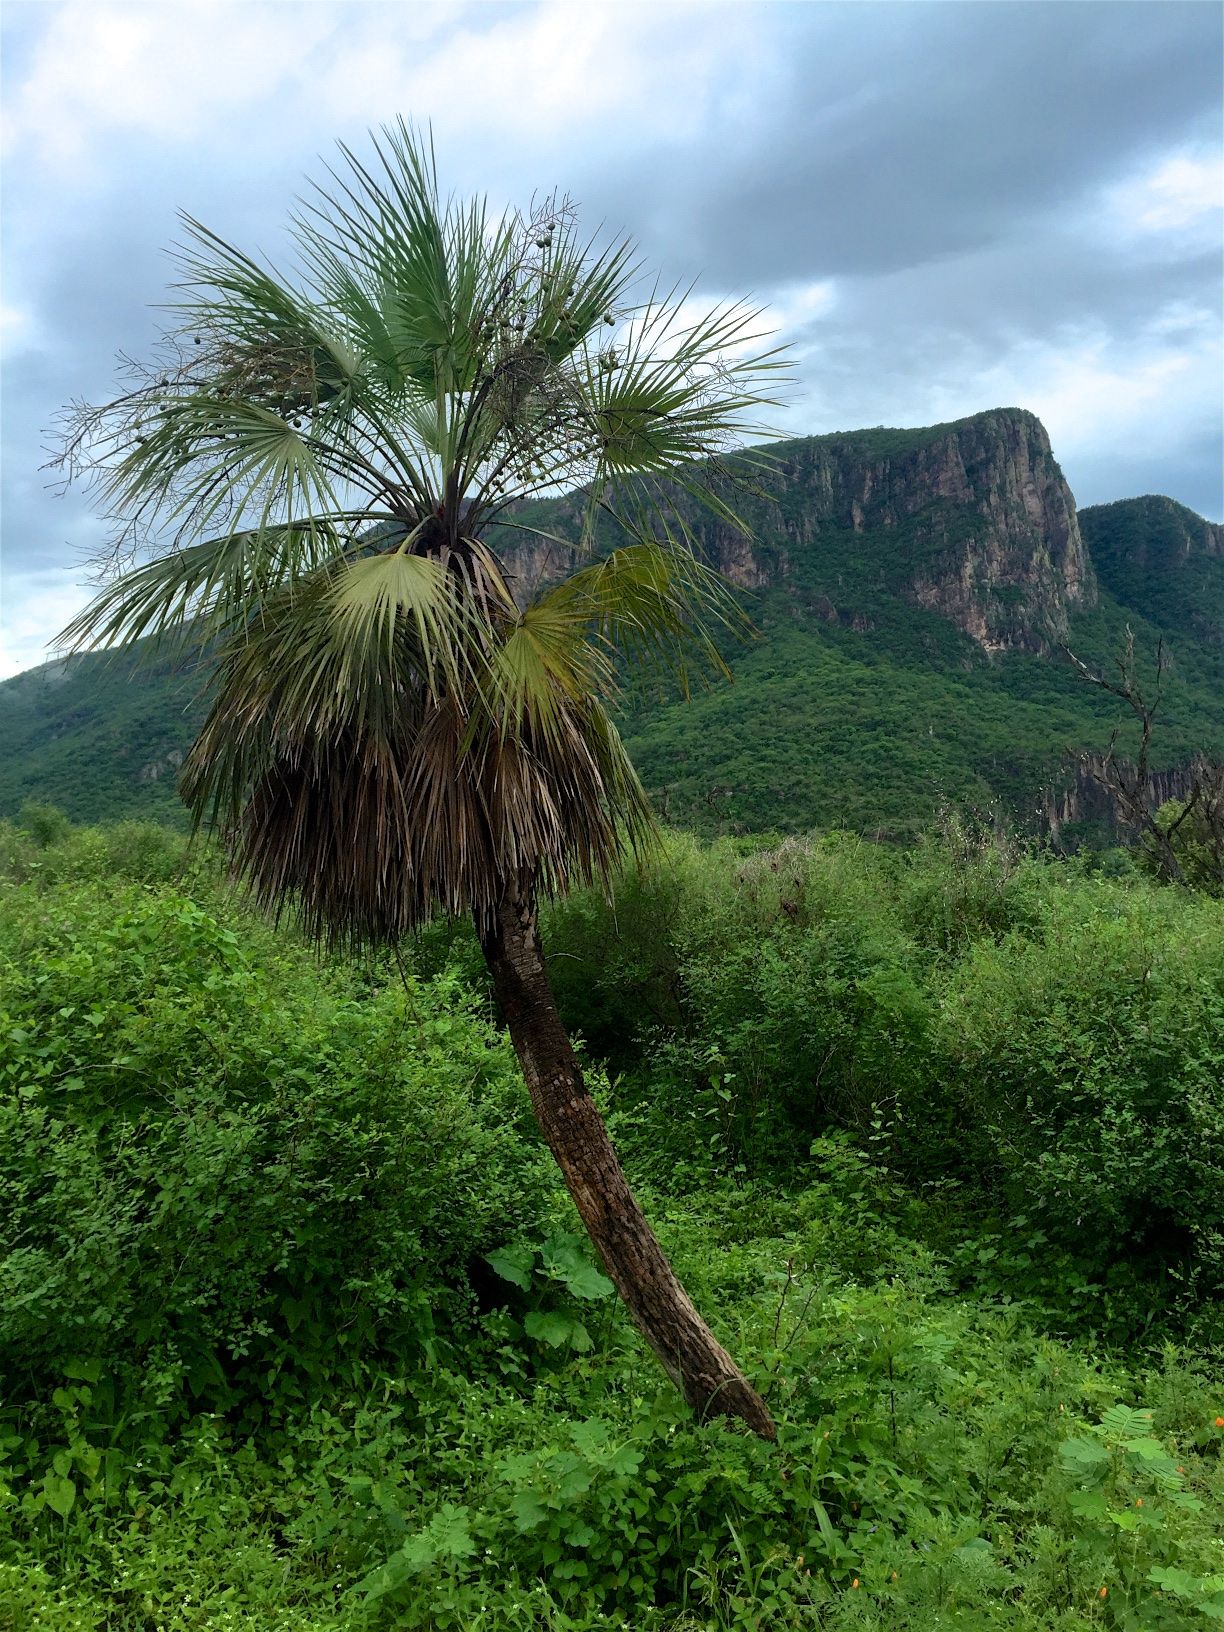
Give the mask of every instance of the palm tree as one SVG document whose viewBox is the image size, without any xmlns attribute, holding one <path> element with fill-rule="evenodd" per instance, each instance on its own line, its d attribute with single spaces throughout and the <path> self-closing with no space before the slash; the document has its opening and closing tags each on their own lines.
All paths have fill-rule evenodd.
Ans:
<svg viewBox="0 0 1224 1632">
<path fill-rule="evenodd" d="M 342 147 L 343 164 L 293 215 L 296 276 L 278 276 L 187 217 L 172 325 L 153 368 L 128 363 L 130 388 L 112 403 L 74 408 L 63 459 L 68 475 L 88 474 L 117 530 L 106 586 L 64 634 L 74 650 L 152 637 L 204 647 L 214 667 L 211 711 L 185 763 L 180 788 L 197 821 L 217 826 L 258 899 L 278 911 L 290 905 L 319 940 L 392 946 L 437 911 L 471 915 L 542 1129 L 594 1245 L 639 1329 L 696 1412 L 733 1415 L 772 1439 L 770 1414 L 686 1296 L 631 1192 L 550 993 L 537 920 L 539 896 L 600 879 L 653 835 L 650 807 L 607 711 L 620 653 L 684 670 L 693 659 L 717 659 L 711 631 L 733 611 L 721 581 L 696 559 L 675 498 L 690 491 L 731 520 L 693 463 L 722 449 L 765 394 L 780 357 L 758 349 L 755 312 L 739 304 L 694 310 L 688 291 L 645 292 L 629 246 L 581 241 L 570 205 L 552 198 L 525 216 L 493 216 L 484 203 L 441 200 L 431 145 L 403 123 L 383 132 L 368 163 Z M 489 540 L 529 539 L 582 564 L 530 599 Z M 523 501 L 564 486 L 583 492 L 578 545 L 542 533 Z"/>
</svg>

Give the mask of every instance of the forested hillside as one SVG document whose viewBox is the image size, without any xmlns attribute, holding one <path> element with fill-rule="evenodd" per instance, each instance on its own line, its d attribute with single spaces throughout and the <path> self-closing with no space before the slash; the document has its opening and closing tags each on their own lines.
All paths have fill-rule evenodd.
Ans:
<svg viewBox="0 0 1224 1632">
<path fill-rule="evenodd" d="M 1025 825 L 1048 826 L 1073 754 L 1103 749 L 1125 709 L 1083 681 L 1062 648 L 1107 670 L 1133 630 L 1141 673 L 1149 678 L 1162 639 L 1172 660 L 1154 748 L 1157 767 L 1176 767 L 1201 750 L 1224 754 L 1224 563 L 1219 530 L 1166 498 L 1131 500 L 1078 512 L 1038 420 L 1018 410 L 1000 410 L 946 426 L 813 437 L 760 450 L 750 472 L 732 461 L 719 486 L 754 531 L 753 545 L 727 524 L 685 512 L 702 554 L 738 585 L 758 636 L 727 648 L 735 683 L 717 681 L 685 703 L 672 690 L 628 676 L 620 724 L 640 773 L 668 820 L 708 833 L 840 827 L 901 837 L 916 834 L 943 802 L 980 808 L 999 803 Z M 174 777 L 202 713 L 199 677 L 118 654 L 49 665 L 0 685 L 0 813 L 14 814 L 27 797 L 55 803 L 79 821 L 147 814 L 181 822 Z M 515 528 L 496 536 L 526 586 L 557 574 L 570 559 L 564 549 Z M 519 518 L 561 538 L 574 531 L 578 498 L 534 506 Z"/>
</svg>

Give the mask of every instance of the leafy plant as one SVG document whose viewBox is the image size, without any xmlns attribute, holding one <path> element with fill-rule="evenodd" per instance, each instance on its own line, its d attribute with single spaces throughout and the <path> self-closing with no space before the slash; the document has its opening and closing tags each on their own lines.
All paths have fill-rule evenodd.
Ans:
<svg viewBox="0 0 1224 1632">
<path fill-rule="evenodd" d="M 528 1336 L 553 1348 L 565 1346 L 581 1352 L 589 1351 L 593 1343 L 585 1323 L 564 1306 L 557 1306 L 549 1294 L 561 1291 L 580 1301 L 600 1301 L 614 1295 L 614 1284 L 596 1268 L 584 1251 L 582 1238 L 566 1231 L 556 1231 L 537 1247 L 516 1243 L 486 1254 L 486 1260 L 503 1280 L 531 1295 L 532 1308 L 522 1314 L 522 1327 Z"/>
</svg>

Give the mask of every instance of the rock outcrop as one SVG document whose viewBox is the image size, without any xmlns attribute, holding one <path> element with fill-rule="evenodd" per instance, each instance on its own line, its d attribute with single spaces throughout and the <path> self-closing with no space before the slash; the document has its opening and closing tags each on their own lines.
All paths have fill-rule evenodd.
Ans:
<svg viewBox="0 0 1224 1632">
<path fill-rule="evenodd" d="M 1020 409 L 998 409 L 943 426 L 914 431 L 875 430 L 808 438 L 759 450 L 756 468 L 734 460 L 720 492 L 751 528 L 752 538 L 684 501 L 680 505 L 706 559 L 736 585 L 753 592 L 790 587 L 808 614 L 854 627 L 863 623 L 854 585 L 884 588 L 948 619 L 991 655 L 1015 651 L 1048 652 L 1066 639 L 1072 611 L 1095 604 L 1097 583 L 1080 534 L 1075 505 L 1039 419 Z M 502 534 L 502 545 L 525 588 L 564 574 L 575 556 L 561 544 L 524 533 Z M 536 509 L 547 532 L 576 537 L 583 519 L 583 497 L 576 495 Z"/>
<path fill-rule="evenodd" d="M 751 589 L 788 580 L 800 559 L 814 554 L 857 556 L 856 572 L 949 619 L 989 654 L 1021 650 L 1047 652 L 1066 639 L 1072 611 L 1096 603 L 1096 581 L 1078 526 L 1075 505 L 1039 419 L 1019 409 L 1000 409 L 920 432 L 871 431 L 813 438 L 778 446 L 773 500 L 750 507 L 757 544 L 751 551 L 730 527 L 699 527 L 708 556 L 729 578 Z M 854 607 L 847 605 L 845 622 L 853 623 Z"/>
</svg>

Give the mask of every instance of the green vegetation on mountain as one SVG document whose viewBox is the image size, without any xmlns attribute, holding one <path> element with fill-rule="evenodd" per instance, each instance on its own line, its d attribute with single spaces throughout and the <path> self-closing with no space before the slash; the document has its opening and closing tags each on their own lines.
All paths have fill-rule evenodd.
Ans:
<svg viewBox="0 0 1224 1632">
<path fill-rule="evenodd" d="M 1199 684 L 1213 687 L 1217 698 L 1224 694 L 1224 526 L 1205 521 L 1187 508 L 1166 497 L 1150 496 L 1087 508 L 1080 512 L 1081 527 L 1100 579 L 1121 608 L 1168 632 L 1171 640 L 1183 646 Z"/>
<path fill-rule="evenodd" d="M 69 658 L 37 667 L 0 684 L 0 813 L 12 816 L 28 800 L 50 802 L 78 821 L 115 821 L 143 816 L 185 828 L 188 819 L 177 790 L 178 769 L 204 717 L 200 677 L 194 665 L 180 666 L 137 650 Z"/>
<path fill-rule="evenodd" d="M 824 628 L 797 621 L 786 595 L 773 591 L 752 606 L 764 638 L 734 657 L 734 684 L 700 692 L 690 700 L 634 697 L 622 726 L 632 758 L 670 821 L 702 832 L 803 831 L 815 826 L 897 837 L 913 836 L 944 803 L 983 810 L 996 805 L 1040 830 L 1045 796 L 1068 780 L 1067 755 L 1103 750 L 1118 725 L 1123 752 L 1136 741 L 1133 724 L 1115 701 L 1087 686 L 1064 656 L 1017 653 L 992 661 L 943 618 L 880 596 L 866 602 L 873 629 Z M 1163 635 L 1175 660 L 1156 734 L 1157 765 L 1176 766 L 1201 751 L 1224 752 L 1224 691 L 1214 689 L 1212 654 L 1199 643 L 1114 604 L 1104 591 L 1096 608 L 1073 618 L 1068 644 L 1097 669 L 1109 670 L 1131 627 L 1148 673 Z"/>
<path fill-rule="evenodd" d="M 1149 675 L 1162 638 L 1172 662 L 1153 746 L 1157 768 L 1178 767 L 1199 751 L 1224 755 L 1224 568 L 1219 529 L 1166 498 L 1127 500 L 1074 512 L 1036 420 L 1013 411 L 1000 411 L 951 426 L 839 434 L 777 445 L 770 497 L 736 489 L 734 499 L 757 534 L 753 547 L 690 516 L 703 549 L 740 584 L 760 639 L 725 647 L 735 678 L 683 699 L 665 686 L 628 679 L 619 722 L 635 763 L 668 820 L 704 832 L 805 831 L 817 826 L 912 837 L 941 804 L 1002 807 L 1041 828 L 1051 794 L 1068 782 L 1067 755 L 1103 750 L 1119 724 L 1123 749 L 1134 740 L 1117 702 L 1086 685 L 1060 650 L 1064 643 L 1098 670 L 1109 670 L 1132 628 L 1142 670 Z M 81 658 L 0 684 L 0 813 L 14 814 L 26 798 L 49 799 L 80 821 L 150 814 L 181 822 L 168 755 L 184 752 L 202 716 L 190 675 L 171 681 L 164 667 L 131 672 L 122 661 Z M 1043 530 L 1066 531 L 1071 517 L 1082 535 L 1085 594 L 1067 597 L 1067 567 L 1048 560 Z M 531 552 L 523 536 L 504 528 L 499 541 L 521 571 L 543 577 L 566 566 L 564 550 Z M 564 535 L 574 522 L 572 503 L 536 501 L 529 519 Z M 1050 512 L 1030 521 L 1014 463 L 1022 454 Z M 990 559 L 990 541 L 1011 511 L 1012 561 Z M 992 655 L 962 625 L 980 615 L 986 637 L 1006 645 Z M 931 586 L 918 605 L 911 585 L 925 572 Z M 962 588 L 980 564 L 981 583 Z"/>
</svg>

